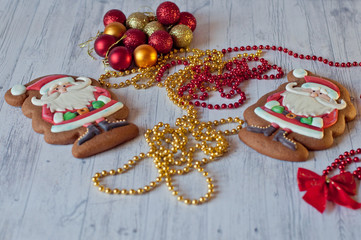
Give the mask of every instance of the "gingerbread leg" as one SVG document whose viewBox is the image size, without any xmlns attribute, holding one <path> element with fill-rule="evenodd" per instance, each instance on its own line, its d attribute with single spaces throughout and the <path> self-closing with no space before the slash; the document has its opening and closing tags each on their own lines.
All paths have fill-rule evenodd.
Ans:
<svg viewBox="0 0 361 240">
<path fill-rule="evenodd" d="M 80 145 L 91 139 L 97 135 L 100 134 L 100 130 L 93 125 L 88 125 L 87 128 L 87 130 L 85 134 L 79 139 L 78 144 L 79 145 Z"/>
<path fill-rule="evenodd" d="M 255 126 L 251 125 L 252 126 L 247 126 L 247 130 L 253 132 L 258 133 L 262 133 L 266 136 L 269 136 L 273 134 L 279 127 L 278 125 L 277 125 L 274 124 L 270 125 L 266 127 Z"/>
<path fill-rule="evenodd" d="M 277 141 L 281 143 L 285 146 L 292 150 L 296 150 L 296 143 L 292 140 L 286 137 L 288 136 L 289 131 L 287 131 L 283 129 L 280 129 L 276 134 L 273 139 L 275 141 Z"/>
<path fill-rule="evenodd" d="M 109 121 L 105 119 L 106 120 L 104 120 L 100 122 L 98 122 L 98 126 L 102 128 L 104 131 L 108 131 L 115 128 L 120 127 L 127 125 L 129 125 L 129 123 L 128 122 L 124 120 L 113 122 L 109 122 Z"/>
</svg>

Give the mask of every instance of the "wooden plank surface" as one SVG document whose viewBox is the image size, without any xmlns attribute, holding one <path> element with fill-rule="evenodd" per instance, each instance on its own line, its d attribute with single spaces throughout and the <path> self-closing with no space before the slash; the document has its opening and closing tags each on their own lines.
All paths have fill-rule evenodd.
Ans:
<svg viewBox="0 0 361 240">
<path fill-rule="evenodd" d="M 91 184 L 91 178 L 95 172 L 120 167 L 136 154 L 149 151 L 143 136 L 146 129 L 160 122 L 173 124 L 183 113 L 168 100 L 165 89 L 153 88 L 138 91 L 131 87 L 113 91 L 130 109 L 129 120 L 139 126 L 141 135 L 135 139 L 110 151 L 83 160 L 75 159 L 71 154 L 71 146 L 56 146 L 45 143 L 42 136 L 31 129 L 31 120 L 22 115 L 21 109 L 8 106 L 3 99 L 6 90 L 19 83 L 25 83 L 40 76 L 55 73 L 82 75 L 98 78 L 103 71 L 101 61 L 93 61 L 78 45 L 103 28 L 102 18 L 105 12 L 114 8 L 121 9 L 127 16 L 136 11 L 149 11 L 144 7 L 151 7 L 154 11 L 161 2 L 100 0 L 61 1 L 19 0 L 0 0 L 0 122 L 0 239 L 7 240 L 32 239 L 190 239 L 357 239 L 361 233 L 360 210 L 355 211 L 328 203 L 326 212 L 322 215 L 302 200 L 303 193 L 298 192 L 296 177 L 297 168 L 304 167 L 319 173 L 341 152 L 361 147 L 361 131 L 360 116 L 348 124 L 344 135 L 335 139 L 334 146 L 330 149 L 312 153 L 308 161 L 301 163 L 282 162 L 260 155 L 240 142 L 237 136 L 228 137 L 230 144 L 229 152 L 222 158 L 206 167 L 217 183 L 217 195 L 209 203 L 199 206 L 188 206 L 177 201 L 163 185 L 148 194 L 140 196 L 117 196 L 102 194 Z M 219 49 L 237 46 L 266 44 L 286 47 L 300 53 L 321 56 L 334 61 L 361 61 L 361 1 L 345 0 L 327 0 L 207 1 L 176 0 L 181 11 L 188 11 L 196 16 L 198 24 L 191 47 L 202 49 Z M 349 89 L 358 113 L 360 112 L 361 68 L 332 68 L 318 62 L 296 59 L 283 53 L 268 51 L 263 57 L 288 71 L 300 67 L 328 78 L 337 79 Z M 245 108 L 255 102 L 258 98 L 287 80 L 252 80 L 242 85 L 249 99 L 246 105 L 236 110 L 215 111 L 199 110 L 201 120 L 214 120 L 222 118 L 241 116 Z M 111 184 L 125 188 L 141 186 L 155 178 L 157 173 L 150 158 L 137 165 L 135 170 L 107 181 Z M 177 178 L 181 187 L 192 197 L 198 197 L 207 187 L 198 174 L 192 174 Z M 356 198 L 361 201 L 360 193 Z"/>
</svg>

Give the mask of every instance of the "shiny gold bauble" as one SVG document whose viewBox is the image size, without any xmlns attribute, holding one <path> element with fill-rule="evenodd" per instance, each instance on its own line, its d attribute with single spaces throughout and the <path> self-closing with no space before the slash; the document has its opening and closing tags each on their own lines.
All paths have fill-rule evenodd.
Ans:
<svg viewBox="0 0 361 240">
<path fill-rule="evenodd" d="M 150 22 L 145 26 L 143 30 L 148 36 L 149 37 L 156 31 L 160 30 L 164 30 L 165 32 L 165 29 L 163 25 L 157 21 L 153 21 L 151 22 Z"/>
<path fill-rule="evenodd" d="M 129 28 L 133 28 L 143 30 L 145 26 L 149 23 L 149 19 L 144 13 L 138 12 L 134 12 L 136 13 L 132 13 L 127 19 L 126 22 L 126 26 Z"/>
<path fill-rule="evenodd" d="M 134 51 L 134 59 L 135 63 L 138 67 L 143 68 L 154 66 L 157 62 L 157 51 L 151 46 L 147 44 L 145 44 L 138 46 Z"/>
<path fill-rule="evenodd" d="M 104 30 L 104 34 L 112 35 L 113 36 L 117 38 L 119 38 L 123 36 L 126 31 L 126 27 L 121 23 L 117 22 L 112 22 L 107 25 Z"/>
<path fill-rule="evenodd" d="M 169 33 L 172 37 L 173 38 L 174 46 L 178 48 L 184 48 L 188 47 L 191 43 L 193 38 L 193 34 L 191 30 L 188 26 L 182 24 L 172 27 Z"/>
</svg>

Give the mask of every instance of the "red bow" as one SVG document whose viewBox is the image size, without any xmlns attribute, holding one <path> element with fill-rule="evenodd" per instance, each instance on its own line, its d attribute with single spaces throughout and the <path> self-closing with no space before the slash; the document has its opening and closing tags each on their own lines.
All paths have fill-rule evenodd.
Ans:
<svg viewBox="0 0 361 240">
<path fill-rule="evenodd" d="M 326 176 L 321 176 L 309 170 L 303 168 L 299 168 L 297 177 L 298 181 L 299 191 L 307 191 L 303 198 L 305 201 L 314 207 L 320 212 L 323 213 L 326 207 L 326 200 L 331 201 L 337 204 L 353 209 L 357 209 L 361 208 L 361 204 L 352 199 L 349 195 L 356 195 L 356 183 L 353 175 L 349 172 L 342 173 L 329 178 Z"/>
</svg>

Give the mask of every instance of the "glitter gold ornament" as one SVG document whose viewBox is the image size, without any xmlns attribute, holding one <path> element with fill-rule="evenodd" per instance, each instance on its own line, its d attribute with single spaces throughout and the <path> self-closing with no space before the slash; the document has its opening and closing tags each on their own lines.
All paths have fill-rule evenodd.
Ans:
<svg viewBox="0 0 361 240">
<path fill-rule="evenodd" d="M 138 67 L 143 68 L 150 67 L 156 64 L 158 59 L 157 56 L 157 52 L 154 47 L 151 46 L 147 44 L 145 44 L 138 46 L 134 51 L 134 59 L 135 63 Z"/>
<path fill-rule="evenodd" d="M 163 25 L 157 21 L 153 21 L 151 22 L 150 22 L 145 26 L 143 30 L 148 36 L 149 37 L 156 31 L 160 30 L 164 30 L 165 32 L 165 29 Z"/>
<path fill-rule="evenodd" d="M 127 19 L 126 22 L 126 26 L 129 28 L 133 28 L 143 30 L 145 26 L 149 23 L 149 19 L 144 13 L 138 12 L 134 12 L 136 13 L 132 13 Z"/>
<path fill-rule="evenodd" d="M 121 38 L 126 31 L 126 27 L 121 23 L 117 22 L 112 22 L 107 25 L 104 30 L 104 34 L 112 35 L 113 36 L 117 38 Z"/>
<path fill-rule="evenodd" d="M 184 48 L 189 46 L 193 38 L 193 34 L 191 29 L 188 26 L 180 24 L 175 26 L 170 30 L 169 34 L 172 36 L 175 47 L 180 48 Z"/>
</svg>

